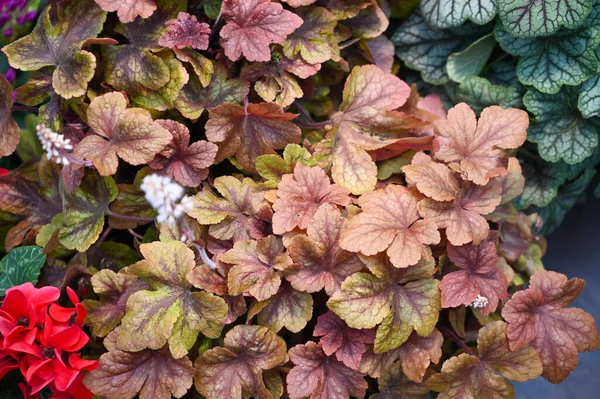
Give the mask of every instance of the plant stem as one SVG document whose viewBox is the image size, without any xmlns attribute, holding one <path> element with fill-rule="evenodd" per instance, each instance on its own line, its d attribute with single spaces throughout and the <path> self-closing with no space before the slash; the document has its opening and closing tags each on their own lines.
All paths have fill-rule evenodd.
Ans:
<svg viewBox="0 0 600 399">
<path fill-rule="evenodd" d="M 88 167 L 92 167 L 93 165 L 91 161 L 82 160 L 78 158 L 77 158 L 70 153 L 68 152 L 64 152 L 59 155 L 63 156 L 69 160 L 71 164 L 74 164 Z"/>
<path fill-rule="evenodd" d="M 139 217 L 124 215 L 110 211 L 108 211 L 107 215 L 113 217 L 124 220 L 143 223 L 149 223 L 154 221 L 154 219 L 152 218 L 147 218 Z"/>
<path fill-rule="evenodd" d="M 29 106 L 23 106 L 15 105 L 12 107 L 12 111 L 17 111 L 34 112 L 38 112 L 38 108 L 37 107 Z"/>
<path fill-rule="evenodd" d="M 136 233 L 133 229 L 127 229 L 127 230 L 130 234 L 136 238 L 140 239 L 138 240 L 143 240 L 144 237 L 140 234 Z"/>
<path fill-rule="evenodd" d="M 341 50 L 350 46 L 354 44 L 360 40 L 360 38 L 353 38 L 339 45 L 339 49 Z"/>
<path fill-rule="evenodd" d="M 332 122 L 330 121 L 318 122 L 312 123 L 297 121 L 297 124 L 302 126 L 303 127 L 307 128 L 320 130 L 325 129 L 323 128 Z"/>
<path fill-rule="evenodd" d="M 450 329 L 444 326 L 439 326 L 438 328 L 445 334 L 461 347 L 464 351 L 470 355 L 475 356 L 476 356 L 472 350 Z"/>
<path fill-rule="evenodd" d="M 113 229 L 113 228 L 109 226 L 104 232 L 102 235 L 96 243 L 98 245 L 99 245 L 106 240 L 107 237 Z"/>
</svg>

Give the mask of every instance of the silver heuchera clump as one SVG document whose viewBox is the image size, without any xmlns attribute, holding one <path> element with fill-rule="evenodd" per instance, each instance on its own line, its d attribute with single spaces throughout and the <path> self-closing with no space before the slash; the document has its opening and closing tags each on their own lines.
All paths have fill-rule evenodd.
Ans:
<svg viewBox="0 0 600 399">
<path fill-rule="evenodd" d="M 181 217 L 184 213 L 192 207 L 192 199 L 184 195 L 184 190 L 182 186 L 174 182 L 169 177 L 152 174 L 145 177 L 144 178 L 140 187 L 145 194 L 145 198 L 158 213 L 156 220 L 158 223 L 175 224 L 176 220 Z"/>
</svg>

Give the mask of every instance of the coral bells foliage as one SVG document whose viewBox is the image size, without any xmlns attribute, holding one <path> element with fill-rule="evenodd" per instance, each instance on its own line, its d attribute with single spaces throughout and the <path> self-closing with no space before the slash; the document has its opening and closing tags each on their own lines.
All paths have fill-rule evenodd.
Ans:
<svg viewBox="0 0 600 399">
<path fill-rule="evenodd" d="M 83 330 L 84 321 L 88 313 L 72 289 L 67 288 L 68 296 L 76 308 L 65 308 L 56 303 L 60 295 L 60 290 L 54 286 L 36 288 L 29 282 L 7 290 L 0 309 L 0 341 L 2 345 L 0 349 L 0 378 L 13 370 L 20 370 L 25 379 L 25 383 L 21 388 L 28 397 L 39 397 L 39 392 L 48 386 L 53 393 L 52 398 L 92 398 L 93 394 L 82 384 L 83 373 L 98 368 L 97 360 L 87 360 L 81 357 L 80 352 L 90 340 Z"/>
<path fill-rule="evenodd" d="M 36 245 L 47 257 L 38 281 L 8 289 L 0 311 L 0 385 L 21 377 L 24 396 L 38 398 L 44 388 L 59 398 L 164 399 L 201 396 L 211 399 L 257 399 L 423 398 L 432 390 L 441 398 L 514 398 L 511 382 L 541 377 L 558 384 L 577 366 L 578 352 L 598 349 L 600 338 L 593 318 L 585 311 L 570 306 L 583 289 L 583 281 L 543 270 L 544 241 L 534 226 L 536 219 L 520 213 L 512 202 L 524 191 L 525 180 L 516 152 L 526 139 L 529 117 L 520 109 L 459 104 L 446 111 L 437 93 L 424 97 L 398 76 L 393 44 L 383 35 L 390 14 L 404 11 L 396 0 L 383 7 L 375 0 L 249 0 L 197 1 L 163 0 L 70 0 L 48 3 L 30 34 L 2 48 L 13 68 L 30 72 L 28 81 L 14 91 L 10 83 L 0 77 L 0 153 L 23 163 L 0 177 L 0 217 L 7 228 L 5 248 Z M 15 268 L 2 264 L 0 282 L 16 282 Z M 23 110 L 34 110 L 21 130 L 12 117 Z M 74 309 L 56 305 L 61 289 L 73 301 Z"/>
</svg>

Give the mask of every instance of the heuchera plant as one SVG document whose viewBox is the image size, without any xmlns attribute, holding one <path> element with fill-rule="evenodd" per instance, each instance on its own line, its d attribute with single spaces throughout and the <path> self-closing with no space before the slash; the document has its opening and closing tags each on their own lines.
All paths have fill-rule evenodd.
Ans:
<svg viewBox="0 0 600 399">
<path fill-rule="evenodd" d="M 545 234 L 556 228 L 590 185 L 597 183 L 595 172 L 600 160 L 598 141 L 600 111 L 598 69 L 598 47 L 600 43 L 600 3 L 596 1 L 566 1 L 546 0 L 531 2 L 496 0 L 471 2 L 462 0 L 422 0 L 418 10 L 398 27 L 392 38 L 396 46 L 396 53 L 407 67 L 420 72 L 420 87 L 442 86 L 433 89 L 451 103 L 466 101 L 478 112 L 491 104 L 528 110 L 533 120 L 528 132 L 528 144 L 518 154 L 526 180 L 525 190 L 515 201 L 517 207 L 529 214 L 537 213 L 540 217 L 537 230 Z M 596 195 L 600 195 L 600 188 L 596 188 Z"/>
<path fill-rule="evenodd" d="M 0 293 L 7 292 L 0 309 L 0 378 L 20 381 L 25 398 L 37 398 L 50 388 L 55 398 L 167 399 L 202 396 L 211 399 L 266 399 L 423 398 L 432 390 L 441 398 L 514 398 L 511 381 L 523 381 L 540 377 L 559 384 L 577 367 L 578 353 L 600 348 L 600 335 L 590 314 L 569 305 L 580 295 L 585 282 L 542 269 L 545 241 L 534 229 L 537 219 L 519 212 L 513 203 L 527 188 L 516 150 L 526 141 L 529 116 L 517 108 L 459 103 L 446 112 L 438 94 L 422 96 L 395 74 L 394 44 L 382 34 L 388 28 L 390 12 L 406 14 L 401 2 L 379 3 L 373 0 L 248 0 L 200 1 L 158 0 L 73 0 L 48 3 L 30 34 L 2 48 L 12 67 L 30 72 L 27 82 L 16 89 L 15 101 L 11 84 L 1 78 L 0 151 L 23 161 L 20 167 L 0 177 L 0 216 L 7 227 L 4 242 L 9 253 L 1 262 Z M 71 302 L 75 309 L 56 304 L 63 289 Z M 27 110 L 23 130 L 12 118 Z M 402 26 L 395 41 L 408 40 Z M 548 24 L 540 34 L 560 29 Z M 543 104 L 539 112 L 555 112 Z"/>
</svg>

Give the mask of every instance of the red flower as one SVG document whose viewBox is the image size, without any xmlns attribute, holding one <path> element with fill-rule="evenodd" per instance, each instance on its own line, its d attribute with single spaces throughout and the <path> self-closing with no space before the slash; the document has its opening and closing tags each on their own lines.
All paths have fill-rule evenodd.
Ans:
<svg viewBox="0 0 600 399">
<path fill-rule="evenodd" d="M 48 305 L 59 299 L 60 291 L 58 288 L 49 286 L 37 289 L 30 283 L 26 283 L 19 286 L 13 287 L 6 291 L 6 296 L 0 308 L 0 332 L 5 338 L 9 335 L 11 330 L 19 326 L 29 329 L 33 328 L 38 324 L 38 319 L 46 313 Z"/>
<path fill-rule="evenodd" d="M 39 393 L 46 385 L 55 393 L 51 398 L 59 399 L 78 398 L 86 399 L 92 398 L 92 394 L 82 383 L 82 371 L 91 371 L 98 367 L 98 361 L 81 359 L 78 353 L 88 342 L 89 338 L 82 329 L 87 312 L 72 289 L 67 288 L 67 294 L 76 307 L 70 309 L 53 303 L 60 297 L 60 291 L 54 287 L 44 287 L 37 290 L 30 282 L 20 286 L 9 289 L 0 309 L 0 378 L 12 370 L 19 368 L 28 384 L 20 387 L 26 398 L 39 399 Z"/>
<path fill-rule="evenodd" d="M 0 177 L 2 176 L 9 175 L 10 173 L 10 171 L 4 168 L 0 168 Z"/>
</svg>

